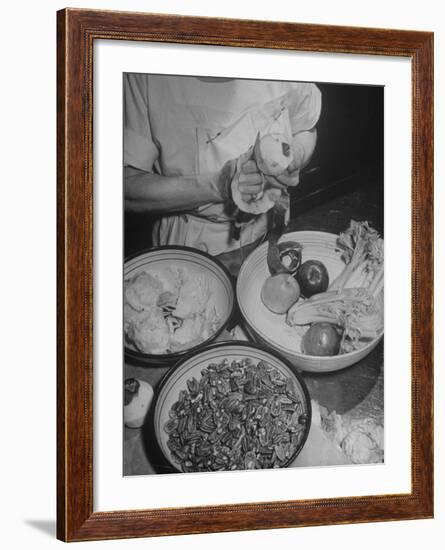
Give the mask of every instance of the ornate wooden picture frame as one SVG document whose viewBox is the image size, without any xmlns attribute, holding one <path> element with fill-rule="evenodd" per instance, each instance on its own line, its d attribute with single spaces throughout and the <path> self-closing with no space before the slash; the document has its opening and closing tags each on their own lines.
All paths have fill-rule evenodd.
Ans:
<svg viewBox="0 0 445 550">
<path fill-rule="evenodd" d="M 433 517 L 433 167 L 433 33 L 423 32 L 174 16 L 147 14 L 66 9 L 57 13 L 58 131 L 58 380 L 57 537 L 65 541 L 88 540 L 279 528 L 303 526 L 426 518 Z M 179 508 L 116 511 L 112 512 L 93 511 L 93 207 L 93 45 L 95 40 L 120 40 L 142 42 L 213 45 L 233 47 L 390 56 L 410 58 L 412 69 L 412 297 L 411 355 L 412 359 L 411 493 L 394 494 Z"/>
</svg>

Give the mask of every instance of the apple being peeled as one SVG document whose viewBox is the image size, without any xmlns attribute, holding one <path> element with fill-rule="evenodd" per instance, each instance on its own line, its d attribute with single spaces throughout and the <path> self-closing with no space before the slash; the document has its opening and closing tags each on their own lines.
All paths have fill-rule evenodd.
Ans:
<svg viewBox="0 0 445 550">
<path fill-rule="evenodd" d="M 268 277 L 263 285 L 261 292 L 261 298 L 265 306 L 274 313 L 283 314 L 287 312 L 297 301 L 300 295 L 300 288 L 298 283 L 293 276 L 287 273 L 281 273 L 279 274 Z"/>
<path fill-rule="evenodd" d="M 272 134 L 267 134 L 260 138 L 258 137 L 254 146 L 254 154 L 257 165 L 260 171 L 267 175 L 277 176 L 284 173 L 293 160 L 293 153 L 288 139 L 282 133 L 274 133 Z"/>
</svg>

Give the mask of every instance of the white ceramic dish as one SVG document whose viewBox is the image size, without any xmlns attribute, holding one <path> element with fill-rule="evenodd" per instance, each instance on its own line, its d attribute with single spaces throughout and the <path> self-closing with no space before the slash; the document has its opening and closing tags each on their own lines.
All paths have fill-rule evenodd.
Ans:
<svg viewBox="0 0 445 550">
<path fill-rule="evenodd" d="M 197 353 L 188 356 L 179 362 L 163 379 L 156 393 L 151 415 L 143 429 L 146 446 L 157 458 L 152 460 L 157 462 L 157 468 L 167 472 L 178 471 L 179 466 L 173 461 L 167 442 L 169 437 L 163 428 L 169 419 L 169 413 L 173 404 L 177 401 L 181 390 L 187 390 L 187 380 L 195 377 L 198 381 L 201 377 L 201 370 L 211 363 L 220 363 L 226 358 L 230 363 L 234 360 L 240 361 L 249 357 L 255 362 L 266 361 L 287 378 L 291 377 L 294 381 L 303 405 L 303 412 L 307 417 L 304 435 L 297 450 L 288 461 L 287 465 L 292 463 L 303 447 L 310 429 L 311 417 L 311 406 L 309 393 L 303 380 L 287 362 L 272 352 L 262 349 L 259 345 L 236 341 L 232 342 L 215 343 Z M 153 432 L 158 446 L 156 454 L 152 448 Z M 160 465 L 162 455 L 168 464 Z"/>
<path fill-rule="evenodd" d="M 124 267 L 124 280 L 134 276 L 138 273 L 161 267 L 168 267 L 183 268 L 188 274 L 205 274 L 212 290 L 212 298 L 220 323 L 216 331 L 206 340 L 197 345 L 178 352 L 162 354 L 149 354 L 140 352 L 127 343 L 125 347 L 125 356 L 129 362 L 139 364 L 146 364 L 150 366 L 163 366 L 173 364 L 180 358 L 194 350 L 200 349 L 215 339 L 226 326 L 232 314 L 235 301 L 233 286 L 228 272 L 222 264 L 206 253 L 185 247 L 175 246 L 164 246 L 151 249 L 126 261 Z"/>
<path fill-rule="evenodd" d="M 268 243 L 264 243 L 250 254 L 243 264 L 238 277 L 236 291 L 239 307 L 249 334 L 258 342 L 269 347 L 285 356 L 297 367 L 303 370 L 321 373 L 339 370 L 354 364 L 362 359 L 374 349 L 382 337 L 383 333 L 378 337 L 359 350 L 346 354 L 327 357 L 319 357 L 306 355 L 300 352 L 302 330 L 295 327 L 288 326 L 285 321 L 285 315 L 274 314 L 263 305 L 260 294 L 264 282 L 270 274 L 266 263 Z M 291 240 L 303 244 L 302 262 L 311 259 L 321 260 L 326 267 L 331 281 L 342 271 L 345 265 L 341 258 L 341 254 L 336 248 L 337 235 L 325 232 L 309 231 L 286 233 L 280 240 L 281 242 Z"/>
</svg>

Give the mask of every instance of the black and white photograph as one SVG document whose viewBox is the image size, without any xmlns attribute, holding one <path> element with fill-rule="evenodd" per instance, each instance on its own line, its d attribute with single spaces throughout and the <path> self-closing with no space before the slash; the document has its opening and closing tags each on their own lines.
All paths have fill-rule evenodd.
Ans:
<svg viewBox="0 0 445 550">
<path fill-rule="evenodd" d="M 3 384 L 2 545 L 5 549 L 55 550 L 62 543 L 96 543 L 106 550 L 149 545 L 149 550 L 231 550 L 242 549 L 377 550 L 403 544 L 405 550 L 418 550 L 445 539 L 445 490 L 444 462 L 445 338 L 445 284 L 445 215 L 445 154 L 445 129 L 442 103 L 445 87 L 445 22 L 439 2 L 406 3 L 376 0 L 367 8 L 350 0 L 303 2 L 260 2 L 181 0 L 78 0 L 73 4 L 46 1 L 4 4 L 2 114 L 4 163 L 2 175 L 3 327 L 2 365 L 18 373 L 13 384 Z"/>
<path fill-rule="evenodd" d="M 123 175 L 124 219 L 123 282 L 123 476 L 329 466 L 385 463 L 384 450 L 384 86 L 134 73 L 123 73 Z"/>
</svg>

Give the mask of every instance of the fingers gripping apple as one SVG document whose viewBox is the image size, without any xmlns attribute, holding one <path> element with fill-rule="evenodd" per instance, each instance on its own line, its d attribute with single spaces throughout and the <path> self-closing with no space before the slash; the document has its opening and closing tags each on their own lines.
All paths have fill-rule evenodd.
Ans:
<svg viewBox="0 0 445 550">
<path fill-rule="evenodd" d="M 292 148 L 287 137 L 283 134 L 279 133 L 265 134 L 261 138 L 259 132 L 253 148 L 252 155 L 263 178 L 263 190 L 253 201 L 249 202 L 243 200 L 238 186 L 239 176 L 241 172 L 241 166 L 237 165 L 236 175 L 231 184 L 232 198 L 237 207 L 242 211 L 255 215 L 262 214 L 273 208 L 284 192 L 287 193 L 284 187 L 278 183 L 272 184 L 271 179 L 266 176 L 276 176 L 282 174 L 286 171 L 293 160 Z M 238 165 L 242 162 L 239 160 Z"/>
</svg>

